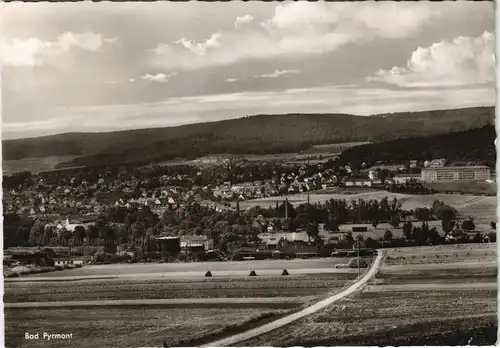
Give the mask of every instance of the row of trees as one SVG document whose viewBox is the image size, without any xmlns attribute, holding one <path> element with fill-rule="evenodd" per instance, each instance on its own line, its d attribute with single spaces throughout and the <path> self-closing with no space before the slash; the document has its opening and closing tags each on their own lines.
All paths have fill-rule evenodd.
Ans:
<svg viewBox="0 0 500 348">
<path fill-rule="evenodd" d="M 345 200 L 332 199 L 324 203 L 301 204 L 296 207 L 287 201 L 269 208 L 253 207 L 244 212 L 230 211 L 218 212 L 213 207 L 203 206 L 195 202 L 177 209 L 170 207 L 159 217 L 146 206 L 142 209 L 111 206 L 97 218 L 94 225 L 76 227 L 73 232 L 62 229 L 58 231 L 46 221 L 29 219 L 13 214 L 6 214 L 4 222 L 4 243 L 5 247 L 20 245 L 87 245 L 128 244 L 143 245 L 159 235 L 205 235 L 214 240 L 215 244 L 220 250 L 227 251 L 258 240 L 257 235 L 268 230 L 269 225 L 276 231 L 282 230 L 291 232 L 304 229 L 312 241 L 316 240 L 319 232 L 319 224 L 323 223 L 326 230 L 337 231 L 341 223 L 370 223 L 376 227 L 379 223 L 386 222 L 397 228 L 409 215 L 414 215 L 417 219 L 425 222 L 434 219 L 442 220 L 443 228 L 447 231 L 451 230 L 457 214 L 455 209 L 445 205 L 441 202 L 435 201 L 432 208 L 418 208 L 413 211 L 406 211 L 401 208 L 401 203 L 395 198 L 391 201 L 385 198 L 379 201 L 358 199 L 349 203 Z M 410 222 L 405 222 L 402 227 L 406 236 L 414 235 L 418 239 L 432 238 L 433 232 L 424 226 L 419 230 L 413 227 Z M 472 221 L 465 221 L 462 226 L 465 230 L 474 230 L 475 226 Z"/>
</svg>

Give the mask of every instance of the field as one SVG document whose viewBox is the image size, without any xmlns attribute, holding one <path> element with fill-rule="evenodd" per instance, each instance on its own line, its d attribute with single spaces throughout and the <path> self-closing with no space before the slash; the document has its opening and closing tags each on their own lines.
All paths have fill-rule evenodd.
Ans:
<svg viewBox="0 0 500 348">
<path fill-rule="evenodd" d="M 455 207 L 463 216 L 467 217 L 471 216 L 480 222 L 487 223 L 491 221 L 496 221 L 496 210 L 497 200 L 495 196 L 482 196 L 451 194 L 415 195 L 392 193 L 385 191 L 369 191 L 349 194 L 334 193 L 328 194 L 323 194 L 311 193 L 309 198 L 311 203 L 319 202 L 323 203 L 331 199 L 344 199 L 348 202 L 359 199 L 372 200 L 370 199 L 380 200 L 387 196 L 391 201 L 395 196 L 402 204 L 403 209 L 414 209 L 418 207 L 431 207 L 435 200 L 443 201 L 446 204 Z M 245 209 L 255 206 L 267 207 L 270 206 L 275 206 L 276 202 L 282 203 L 287 197 L 289 202 L 295 205 L 303 204 L 307 203 L 307 194 L 295 194 L 286 196 L 265 198 L 240 202 L 240 208 Z"/>
<path fill-rule="evenodd" d="M 85 348 L 106 347 L 141 347 L 161 346 L 164 341 L 171 346 L 209 335 L 213 335 L 223 330 L 227 330 L 229 325 L 240 326 L 253 320 L 281 314 L 279 310 L 248 308 L 226 309 L 223 305 L 216 308 L 202 308 L 198 309 L 184 308 L 171 309 L 157 308 L 94 308 L 76 309 L 72 308 L 52 309 L 5 309 L 5 346 L 10 347 L 73 347 Z M 72 339 L 47 341 L 42 339 L 30 341 L 24 339 L 25 332 L 32 333 L 40 332 L 40 338 L 44 332 L 51 333 L 72 333 Z"/>
<path fill-rule="evenodd" d="M 490 183 L 485 182 L 483 183 L 475 183 L 471 184 L 467 183 L 464 184 L 460 183 L 428 183 L 424 184 L 424 188 L 425 187 L 436 190 L 440 192 L 462 192 L 465 194 L 485 194 L 494 195 L 497 193 L 497 189 L 496 182 Z"/>
<path fill-rule="evenodd" d="M 179 280 L 173 279 L 109 279 L 72 281 L 58 282 L 56 288 L 53 282 L 5 282 L 5 292 L 4 299 L 5 303 L 89 300 L 152 299 L 176 299 L 239 298 L 294 298 L 298 304 L 305 298 L 317 296 L 342 287 L 347 282 L 356 278 L 356 272 L 349 274 L 325 274 L 301 276 L 250 277 L 210 278 L 203 277 Z"/>
<path fill-rule="evenodd" d="M 261 345 L 286 346 L 299 345 L 303 346 L 326 345 L 374 345 L 415 344 L 424 338 L 454 332 L 458 329 L 464 331 L 497 325 L 496 244 L 489 245 L 461 245 L 397 249 L 389 249 L 376 277 L 361 291 L 338 302 L 327 309 L 316 313 L 294 324 L 294 327 L 283 327 L 260 337 L 238 343 L 241 346 L 256 346 Z M 445 258 L 454 258 L 454 263 L 442 263 Z"/>
<path fill-rule="evenodd" d="M 3 174 L 6 175 L 10 175 L 14 173 L 25 171 L 31 171 L 34 175 L 44 171 L 48 171 L 56 169 L 56 165 L 63 162 L 72 160 L 79 156 L 49 156 L 51 157 L 35 158 L 28 158 L 16 160 L 5 160 L 2 162 Z"/>
<path fill-rule="evenodd" d="M 36 274 L 29 277 L 56 277 L 71 276 L 75 277 L 88 276 L 134 276 L 153 277 L 172 276 L 182 278 L 200 277 L 210 270 L 214 277 L 221 276 L 246 276 L 251 270 L 255 270 L 258 275 L 275 276 L 279 276 L 285 267 L 291 275 L 295 274 L 320 273 L 330 273 L 334 271 L 335 264 L 340 263 L 346 263 L 348 259 L 337 258 L 339 259 L 314 259 L 274 260 L 237 261 L 223 262 L 181 263 L 170 263 L 158 264 L 154 263 L 132 264 L 126 264 L 94 265 L 76 269 L 59 271 L 55 273 Z"/>
<path fill-rule="evenodd" d="M 287 261 L 266 261 L 217 263 L 218 268 L 210 264 L 215 277 L 207 278 L 202 275 L 185 277 L 186 269 L 206 269 L 206 264 L 173 264 L 168 277 L 162 278 L 159 272 L 155 278 L 102 279 L 71 281 L 71 272 L 87 269 L 57 272 L 69 281 L 30 281 L 34 278 L 25 277 L 20 281 L 5 281 L 6 346 L 50 347 L 141 346 L 161 345 L 164 340 L 170 345 L 183 344 L 198 345 L 266 322 L 343 289 L 356 278 L 357 272 L 339 273 L 293 274 L 303 270 L 305 265 L 318 272 L 327 270 L 325 260 L 291 260 Z M 73 333 L 73 340 L 45 342 L 41 340 L 34 343 L 23 340 L 25 332 Z M 125 269 L 132 267 L 132 274 L 151 271 L 150 267 L 166 266 L 167 265 L 112 265 L 92 268 L 102 274 L 111 269 L 130 276 Z M 238 269 L 258 269 L 256 277 L 234 275 L 230 276 L 216 276 L 227 270 L 238 273 Z M 274 272 L 279 265 L 289 270 L 290 276 L 264 275 L 266 269 Z M 329 260 L 329 267 L 333 268 L 333 260 Z M 150 303 L 136 303 L 150 299 Z"/>
</svg>

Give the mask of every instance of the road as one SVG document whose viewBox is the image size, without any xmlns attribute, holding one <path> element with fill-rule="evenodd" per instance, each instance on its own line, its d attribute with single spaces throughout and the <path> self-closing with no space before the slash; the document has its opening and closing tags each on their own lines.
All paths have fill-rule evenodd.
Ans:
<svg viewBox="0 0 500 348">
<path fill-rule="evenodd" d="M 255 270 L 257 274 L 262 273 L 280 275 L 283 269 L 287 269 L 289 272 L 297 274 L 320 273 L 328 273 L 335 272 L 334 267 L 337 264 L 344 264 L 348 262 L 350 258 L 322 258 L 320 259 L 267 260 L 215 262 L 181 263 L 171 263 L 155 264 L 151 263 L 141 264 L 125 264 L 95 265 L 85 266 L 81 268 L 47 273 L 29 275 L 23 278 L 79 277 L 88 276 L 139 276 L 159 274 L 187 277 L 203 275 L 209 270 L 215 275 L 247 275 L 251 270 Z"/>
<path fill-rule="evenodd" d="M 384 255 L 384 251 L 379 251 L 378 255 L 372 264 L 368 272 L 347 289 L 337 294 L 319 302 L 300 311 L 284 317 L 270 323 L 264 325 L 227 338 L 219 340 L 203 346 L 204 347 L 210 347 L 233 346 L 238 343 L 266 333 L 284 326 L 329 306 L 335 302 L 359 290 L 363 286 L 376 274 Z"/>
</svg>

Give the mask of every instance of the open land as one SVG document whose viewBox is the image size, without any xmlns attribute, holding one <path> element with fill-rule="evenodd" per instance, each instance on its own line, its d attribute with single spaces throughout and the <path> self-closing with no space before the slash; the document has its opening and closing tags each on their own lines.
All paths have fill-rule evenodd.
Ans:
<svg viewBox="0 0 500 348">
<path fill-rule="evenodd" d="M 415 248 L 388 249 L 386 257 L 374 279 L 360 291 L 294 324 L 293 328 L 283 327 L 262 336 L 238 343 L 242 346 L 252 346 L 265 345 L 282 346 L 299 345 L 303 346 L 324 345 L 371 345 L 416 344 L 425 338 L 454 333 L 458 330 L 467 331 L 484 327 L 488 330 L 497 325 L 497 285 L 496 244 L 482 245 L 469 244 Z M 443 254 L 454 259 L 453 267 L 441 262 Z M 421 267 L 425 264 L 433 267 Z"/>
<path fill-rule="evenodd" d="M 128 347 L 161 346 L 164 340 L 169 345 L 181 344 L 185 341 L 217 333 L 227 329 L 228 325 L 235 326 L 240 326 L 251 321 L 273 315 L 278 315 L 282 312 L 278 310 L 241 307 L 226 309 L 224 305 L 212 308 L 168 308 L 89 308 L 81 309 L 69 308 L 47 309 L 5 309 L 5 344 L 9 347 L 80 347 L 84 348 L 107 347 Z M 72 333 L 72 339 L 47 341 L 42 339 L 28 341 L 24 339 L 25 332 L 34 333 L 40 332 L 40 338 L 44 332 L 51 333 Z"/>
<path fill-rule="evenodd" d="M 3 175 L 9 175 L 24 171 L 29 171 L 34 174 L 46 171 L 54 170 L 58 164 L 63 162 L 70 161 L 78 157 L 79 156 L 48 156 L 50 157 L 34 158 L 27 158 L 15 160 L 3 160 L 2 163 Z"/>
<path fill-rule="evenodd" d="M 127 268 L 132 268 L 131 272 L 150 271 L 147 267 L 173 266 L 169 273 L 179 275 L 175 278 L 137 279 L 101 279 L 59 282 L 49 281 L 32 281 L 28 276 L 21 282 L 5 282 L 6 342 L 8 346 L 27 346 L 23 338 L 25 332 L 73 332 L 73 340 L 47 342 L 37 341 L 34 346 L 44 347 L 55 346 L 61 347 L 78 345 L 84 347 L 107 346 L 143 346 L 160 345 L 164 340 L 170 345 L 194 342 L 198 339 L 205 342 L 218 335 L 227 335 L 247 326 L 251 327 L 281 316 L 286 313 L 297 309 L 321 298 L 340 291 L 355 280 L 357 275 L 356 271 L 348 273 L 319 273 L 323 269 L 333 268 L 334 260 L 306 260 L 272 261 L 155 265 L 121 265 L 89 266 L 87 270 L 97 269 L 127 272 Z M 203 273 L 196 277 L 182 278 L 186 269 L 206 270 L 206 264 L 210 264 L 214 278 L 205 278 Z M 286 268 L 291 275 L 285 276 L 260 274 L 259 269 L 265 272 L 266 268 L 273 270 L 277 267 Z M 257 277 L 240 276 L 237 270 L 257 269 Z M 294 270 L 301 270 L 305 267 L 316 268 L 317 274 L 294 274 Z M 222 270 L 234 269 L 235 276 L 217 276 Z M 151 300 L 149 305 L 143 303 L 146 299 Z M 64 278 L 71 278 L 70 272 Z M 142 302 L 134 304 L 133 300 Z"/>
<path fill-rule="evenodd" d="M 455 207 L 462 216 L 467 217 L 473 216 L 478 222 L 488 223 L 491 221 L 496 221 L 496 212 L 497 200 L 495 196 L 483 196 L 452 194 L 413 195 L 405 194 L 393 193 L 385 191 L 371 191 L 348 194 L 337 193 L 325 194 L 319 194 L 311 193 L 309 197 L 311 203 L 323 203 L 331 199 L 344 199 L 348 201 L 360 199 L 369 200 L 380 200 L 387 196 L 390 201 L 395 197 L 401 202 L 403 209 L 414 209 L 420 207 L 432 207 L 433 201 L 438 200 L 444 202 L 444 204 Z M 291 204 L 297 205 L 307 203 L 307 193 L 283 196 L 244 201 L 240 203 L 240 208 L 245 209 L 256 206 L 266 207 L 270 206 L 274 206 L 277 202 L 281 204 L 287 197 Z"/>
<path fill-rule="evenodd" d="M 89 276 L 144 275 L 150 275 L 157 274 L 157 277 L 167 276 L 171 274 L 176 277 L 187 278 L 203 276 L 207 271 L 211 271 L 215 278 L 219 275 L 226 276 L 246 276 L 252 270 L 256 271 L 257 275 L 276 276 L 280 275 L 283 269 L 287 269 L 291 274 L 328 273 L 337 272 L 341 270 L 334 268 L 336 264 L 349 262 L 347 258 L 325 259 L 264 260 L 218 262 L 184 263 L 168 263 L 158 264 L 154 263 L 136 264 L 128 264 L 125 266 L 121 264 L 97 265 L 86 266 L 82 268 L 59 271 L 56 273 L 34 274 L 27 277 L 74 277 Z"/>
</svg>

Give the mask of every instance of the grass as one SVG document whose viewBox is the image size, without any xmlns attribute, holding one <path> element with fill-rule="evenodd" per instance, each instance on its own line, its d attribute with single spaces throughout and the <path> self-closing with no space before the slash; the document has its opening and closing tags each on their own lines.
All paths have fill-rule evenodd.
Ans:
<svg viewBox="0 0 500 348">
<path fill-rule="evenodd" d="M 108 347 L 118 347 L 161 346 L 164 341 L 171 346 L 208 336 L 212 337 L 224 330 L 281 314 L 283 312 L 264 309 L 237 309 L 215 308 L 192 309 L 134 308 L 87 308 L 83 309 L 27 309 L 17 310 L 5 309 L 5 344 L 9 347 L 29 346 L 34 347 L 77 347 L 81 348 Z M 41 337 L 43 332 L 54 333 L 73 333 L 73 338 L 68 340 L 48 341 L 41 340 L 27 342 L 24 338 L 25 332 L 33 333 L 40 332 Z"/>
<path fill-rule="evenodd" d="M 293 324 L 238 344 L 242 346 L 312 346 L 335 345 L 385 345 L 403 344 L 408 345 L 437 342 L 448 342 L 453 337 L 463 337 L 481 332 L 485 336 L 478 342 L 494 343 L 496 339 L 491 342 L 491 331 L 496 327 L 497 289 L 476 287 L 467 289 L 448 285 L 485 283 L 496 284 L 496 267 L 460 267 L 474 253 L 483 260 L 495 260 L 495 253 L 484 256 L 485 252 L 495 251 L 496 245 L 454 245 L 448 246 L 397 249 L 387 250 L 387 256 L 396 259 L 400 264 L 392 264 L 393 259 L 385 260 L 382 268 L 371 283 L 362 290 L 320 311 Z M 445 270 L 428 255 L 439 253 L 459 254 L 457 269 Z M 419 265 L 404 262 L 413 256 L 418 256 L 427 262 L 430 267 L 418 269 Z M 402 290 L 395 290 L 382 284 L 407 284 Z M 431 289 L 427 289 L 425 284 L 437 284 Z M 439 288 L 440 283 L 448 286 Z M 460 274 L 456 274 L 456 270 L 461 270 Z"/>
<path fill-rule="evenodd" d="M 483 182 L 485 183 L 425 183 L 423 187 L 436 190 L 440 192 L 462 192 L 465 194 L 476 194 L 483 195 L 481 194 L 491 195 L 495 195 L 497 192 L 496 182 L 490 183 Z"/>
<path fill-rule="evenodd" d="M 348 203 L 352 200 L 362 199 L 367 200 L 380 200 L 387 196 L 390 201 L 395 197 L 402 203 L 402 208 L 407 210 L 414 209 L 421 207 L 432 207 L 433 201 L 438 200 L 444 202 L 444 204 L 452 206 L 458 210 L 460 214 L 466 217 L 472 217 L 481 222 L 485 222 L 496 221 L 496 210 L 497 202 L 496 197 L 439 193 L 431 195 L 413 195 L 392 193 L 385 191 L 361 191 L 347 194 L 339 193 L 310 193 L 310 202 L 313 203 L 319 202 L 323 203 L 331 199 L 346 199 Z M 298 194 L 245 201 L 240 203 L 241 209 L 246 209 L 250 207 L 259 206 L 264 207 L 275 206 L 276 202 L 282 203 L 286 198 L 294 205 L 298 205 L 307 203 L 307 192 Z"/>
<path fill-rule="evenodd" d="M 57 164 L 74 159 L 79 156 L 48 156 L 50 157 L 36 158 L 28 158 L 16 160 L 5 160 L 2 162 L 3 168 L 3 173 L 9 175 L 19 172 L 25 171 L 29 171 L 35 174 L 45 171 L 47 171 L 55 169 Z"/>
<path fill-rule="evenodd" d="M 325 275 L 274 277 L 248 278 L 206 278 L 187 280 L 162 279 L 152 280 L 90 280 L 58 283 L 56 288 L 52 282 L 36 282 L 32 283 L 18 282 L 14 283 L 6 282 L 5 289 L 4 302 L 8 303 L 21 302 L 38 302 L 88 300 L 150 299 L 203 298 L 239 298 L 246 297 L 250 298 L 269 297 L 297 297 L 298 302 L 330 291 L 344 286 L 346 282 L 355 278 L 356 274 L 323 274 Z"/>
</svg>

